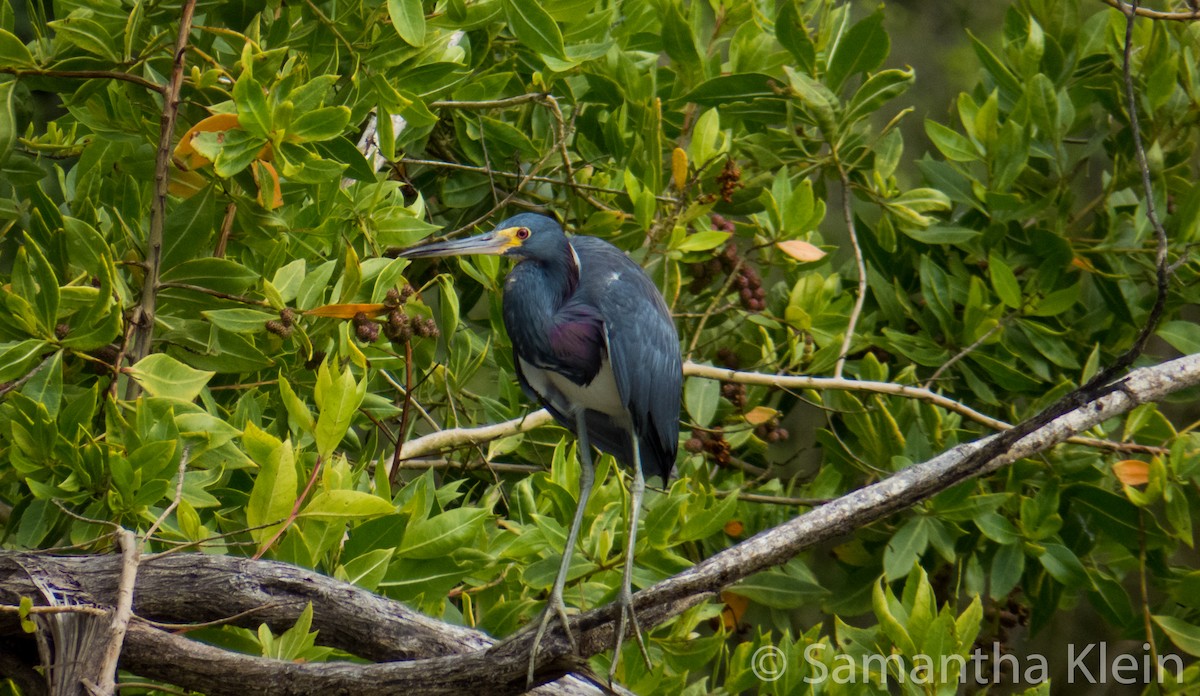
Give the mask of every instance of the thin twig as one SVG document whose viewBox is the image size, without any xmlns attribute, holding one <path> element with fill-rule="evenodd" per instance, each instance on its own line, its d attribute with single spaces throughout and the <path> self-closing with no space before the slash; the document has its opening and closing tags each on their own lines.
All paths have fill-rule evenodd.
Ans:
<svg viewBox="0 0 1200 696">
<path fill-rule="evenodd" d="M 273 601 L 266 604 L 248 609 L 229 616 L 207 622 L 191 623 L 172 623 L 153 621 L 140 617 L 136 617 L 137 620 L 159 629 L 178 633 L 201 629 L 221 626 L 230 624 L 244 617 L 272 609 L 299 602 Z"/>
<path fill-rule="evenodd" d="M 400 422 L 389 473 L 389 483 L 394 488 L 398 481 L 400 467 L 401 453 L 404 447 L 409 419 L 409 410 L 412 399 L 413 379 L 412 361 L 413 357 L 411 340 L 406 340 L 404 344 L 405 354 L 405 383 L 403 393 L 403 402 Z"/>
<path fill-rule="evenodd" d="M 948 360 L 938 367 L 935 371 L 923 385 L 927 389 L 931 388 L 948 369 L 974 351 L 1001 329 L 1010 319 L 1011 315 L 1003 318 L 976 340 L 953 356 Z"/>
<path fill-rule="evenodd" d="M 110 79 L 129 82 L 159 93 L 163 92 L 164 87 L 137 75 L 118 71 L 100 70 L 64 70 L 42 69 L 26 69 L 4 66 L 0 70 L 0 74 L 8 74 L 18 77 L 26 76 L 75 79 Z"/>
<path fill-rule="evenodd" d="M 237 207 L 237 203 L 231 200 L 227 205 L 220 229 L 220 233 L 217 244 L 212 255 L 216 258 L 224 258 L 227 245 L 231 233 Z"/>
<path fill-rule="evenodd" d="M 1141 8 L 1135 3 L 1132 9 L 1132 14 L 1155 20 L 1180 21 L 1200 21 L 1200 10 L 1195 10 L 1184 12 L 1164 12 Z M 1128 10 L 1128 6 L 1121 0 L 1100 0 L 1110 6 L 1120 10 L 1127 15 L 1131 14 Z"/>
<path fill-rule="evenodd" d="M 57 352 L 53 352 L 48 355 L 34 368 L 18 379 L 7 383 L 0 387 L 0 398 L 12 391 L 20 388 L 45 368 Z"/>
<path fill-rule="evenodd" d="M 810 507 L 815 507 L 829 503 L 832 499 L 816 498 L 804 498 L 748 493 L 733 491 L 718 491 L 713 492 L 718 497 L 724 497 L 736 493 L 738 500 L 746 502 L 791 506 Z"/>
<path fill-rule="evenodd" d="M 853 250 L 858 273 L 858 291 L 835 366 L 833 374 L 834 378 L 840 378 L 853 340 L 857 322 L 863 309 L 867 287 L 867 273 L 862 250 L 857 235 L 853 214 L 851 196 L 851 186 L 848 175 L 839 162 L 838 167 L 842 188 L 843 215 Z"/>
<path fill-rule="evenodd" d="M 686 358 L 690 360 L 693 356 L 706 323 L 716 310 L 719 303 L 731 289 L 738 276 L 740 270 L 745 261 L 745 257 L 739 255 L 733 267 L 728 273 L 725 283 L 715 295 L 699 319 L 697 326 L 693 334 L 687 350 Z"/>
<path fill-rule="evenodd" d="M 270 308 L 272 306 L 268 301 L 249 298 L 244 296 L 222 292 L 201 286 L 181 282 L 171 281 L 167 281 L 158 283 L 159 289 L 180 289 L 203 294 L 218 298 L 246 304 Z"/>
<path fill-rule="evenodd" d="M 190 447 L 185 445 L 181 454 L 178 468 L 177 477 L 178 478 L 174 495 L 170 503 L 159 516 L 151 526 L 142 536 L 142 543 L 151 538 L 161 525 L 178 506 L 182 497 L 187 465 L 190 453 Z"/>
<path fill-rule="evenodd" d="M 296 520 L 304 503 L 316 482 L 323 463 L 322 457 L 318 456 L 311 475 L 303 491 L 296 499 L 290 513 L 275 533 L 252 557 L 255 561 L 260 558 L 274 545 Z"/>
<path fill-rule="evenodd" d="M 424 166 L 483 174 L 489 174 L 488 168 L 445 161 L 401 157 L 395 162 L 406 165 Z M 581 191 L 586 191 L 616 195 L 628 195 L 622 190 L 602 187 L 589 184 L 567 182 L 547 176 L 534 175 L 527 177 L 529 181 L 571 186 Z M 526 179 L 526 175 L 499 170 L 489 172 L 495 176 L 511 179 Z M 655 195 L 655 199 L 660 202 L 674 203 L 675 199 L 667 196 Z"/>
<path fill-rule="evenodd" d="M 155 190 L 152 198 L 149 230 L 147 235 L 146 250 L 148 266 L 139 306 L 134 309 L 135 336 L 132 362 L 135 363 L 150 353 L 153 336 L 167 205 L 170 174 L 171 147 L 180 99 L 180 93 L 187 53 L 186 49 L 195 9 L 196 0 L 185 0 L 182 9 L 178 36 L 174 52 L 172 69 L 163 93 L 163 107 L 155 168 Z M 127 382 L 126 398 L 135 399 L 140 392 L 140 387 L 135 379 Z"/>
</svg>

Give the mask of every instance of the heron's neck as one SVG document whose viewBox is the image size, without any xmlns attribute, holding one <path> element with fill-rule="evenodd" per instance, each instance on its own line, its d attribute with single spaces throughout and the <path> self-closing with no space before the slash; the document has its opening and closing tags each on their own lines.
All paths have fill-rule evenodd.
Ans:
<svg viewBox="0 0 1200 696">
<path fill-rule="evenodd" d="M 564 239 L 560 252 L 547 259 L 529 260 L 522 263 L 535 264 L 542 275 L 544 286 L 552 300 L 554 311 L 567 301 L 574 293 L 579 284 L 580 270 L 579 260 L 568 240 Z"/>
</svg>

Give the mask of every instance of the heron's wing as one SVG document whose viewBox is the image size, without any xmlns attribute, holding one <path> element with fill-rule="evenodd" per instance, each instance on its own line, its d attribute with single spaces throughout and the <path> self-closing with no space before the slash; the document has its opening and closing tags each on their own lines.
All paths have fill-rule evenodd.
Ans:
<svg viewBox="0 0 1200 696">
<path fill-rule="evenodd" d="M 643 466 L 647 474 L 667 476 L 674 462 L 678 441 L 678 424 L 682 381 L 681 360 L 677 333 L 672 318 L 657 288 L 641 268 L 616 248 L 593 238 L 574 238 L 581 260 L 581 289 L 603 317 L 607 349 L 619 393 L 629 412 L 636 432 L 642 443 Z"/>
</svg>

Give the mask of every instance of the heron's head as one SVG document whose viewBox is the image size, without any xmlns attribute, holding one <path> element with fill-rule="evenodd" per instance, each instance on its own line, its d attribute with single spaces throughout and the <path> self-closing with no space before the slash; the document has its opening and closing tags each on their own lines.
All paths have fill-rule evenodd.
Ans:
<svg viewBox="0 0 1200 696">
<path fill-rule="evenodd" d="M 468 238 L 425 245 L 403 251 L 400 255 L 406 258 L 417 258 L 482 254 L 501 255 L 522 259 L 549 260 L 562 256 L 566 247 L 566 238 L 561 226 L 554 218 L 536 213 L 522 213 L 503 221 L 493 231 Z"/>
</svg>

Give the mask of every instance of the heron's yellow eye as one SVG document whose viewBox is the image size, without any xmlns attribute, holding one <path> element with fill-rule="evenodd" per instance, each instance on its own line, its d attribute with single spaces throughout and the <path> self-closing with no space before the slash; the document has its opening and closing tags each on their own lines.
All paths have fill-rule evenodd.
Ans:
<svg viewBox="0 0 1200 696">
<path fill-rule="evenodd" d="M 524 227 L 520 227 L 516 232 L 516 236 L 519 240 L 523 240 L 527 239 L 530 235 L 530 230 Z"/>
</svg>

